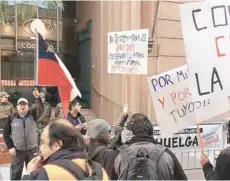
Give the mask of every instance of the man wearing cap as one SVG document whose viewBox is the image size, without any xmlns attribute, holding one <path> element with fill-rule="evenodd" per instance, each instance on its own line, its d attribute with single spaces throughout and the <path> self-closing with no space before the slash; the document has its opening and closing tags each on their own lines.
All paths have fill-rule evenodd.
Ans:
<svg viewBox="0 0 230 181">
<path fill-rule="evenodd" d="M 13 157 L 12 163 L 10 169 L 10 179 L 13 180 L 20 180 L 22 174 L 24 163 L 28 164 L 28 163 L 33 157 L 37 155 L 37 144 L 36 123 L 37 111 L 34 109 L 29 110 L 28 101 L 24 98 L 20 98 L 17 102 L 17 112 L 10 115 L 7 120 L 4 127 L 3 134 L 5 142 L 9 150 L 9 152 Z"/>
<path fill-rule="evenodd" d="M 13 105 L 8 101 L 9 95 L 7 92 L 3 91 L 1 92 L 0 93 L 0 129 L 3 129 L 8 116 L 12 113 L 13 113 Z"/>
</svg>

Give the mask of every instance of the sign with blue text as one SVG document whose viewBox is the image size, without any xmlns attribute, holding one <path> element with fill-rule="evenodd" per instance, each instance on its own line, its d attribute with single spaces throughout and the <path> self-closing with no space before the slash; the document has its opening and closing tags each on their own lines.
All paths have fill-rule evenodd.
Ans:
<svg viewBox="0 0 230 181">
<path fill-rule="evenodd" d="M 159 126 L 161 130 L 161 134 L 165 136 L 171 136 L 172 134 L 182 130 L 183 129 L 192 126 L 196 124 L 214 117 L 226 112 L 229 110 L 229 105 L 228 98 L 224 96 L 220 97 L 217 99 L 202 99 L 194 101 L 192 99 L 192 95 L 191 90 L 189 86 L 189 78 L 188 74 L 187 65 L 185 65 L 166 72 L 153 76 L 148 79 L 149 89 L 151 93 L 157 121 Z"/>
</svg>

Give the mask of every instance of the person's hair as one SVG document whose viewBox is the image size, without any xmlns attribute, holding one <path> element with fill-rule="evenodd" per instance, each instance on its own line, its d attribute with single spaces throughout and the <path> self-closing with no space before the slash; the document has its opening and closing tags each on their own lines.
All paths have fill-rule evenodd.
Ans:
<svg viewBox="0 0 230 181">
<path fill-rule="evenodd" d="M 139 113 L 135 113 L 137 114 L 132 115 L 126 126 L 126 129 L 130 130 L 131 132 L 132 130 L 133 135 L 137 136 L 138 135 L 149 136 L 153 136 L 153 126 L 149 119 L 148 118 L 148 117 L 143 114 Z"/>
<path fill-rule="evenodd" d="M 82 152 L 86 150 L 86 146 L 82 137 L 72 125 L 67 123 L 66 120 L 59 120 L 52 122 L 46 127 L 48 127 L 50 143 L 49 143 L 51 147 L 53 145 L 55 141 L 62 141 L 62 145 L 61 148 L 64 149 L 70 149 Z"/>
<path fill-rule="evenodd" d="M 69 107 L 69 111 L 71 111 L 74 106 L 76 106 L 77 103 L 79 103 L 79 99 L 75 99 L 74 101 L 70 102 Z"/>
</svg>

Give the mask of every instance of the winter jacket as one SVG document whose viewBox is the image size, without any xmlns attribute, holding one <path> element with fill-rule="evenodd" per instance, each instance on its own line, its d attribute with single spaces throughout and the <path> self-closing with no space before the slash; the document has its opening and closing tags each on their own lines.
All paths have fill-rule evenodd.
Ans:
<svg viewBox="0 0 230 181">
<path fill-rule="evenodd" d="M 77 152 L 77 150 L 73 149 L 62 149 L 60 150 L 59 150 L 53 154 L 44 162 L 43 161 L 43 166 L 35 171 L 31 172 L 30 175 L 27 175 L 23 176 L 22 180 L 52 180 L 52 178 L 55 180 L 76 180 L 75 178 L 71 178 L 71 174 L 72 175 L 68 170 L 62 169 L 62 167 L 56 165 L 57 161 L 60 161 L 64 159 L 70 160 L 74 160 L 78 159 L 77 164 L 79 166 L 82 168 L 84 168 L 86 167 L 85 160 L 87 158 L 85 154 Z M 104 169 L 102 169 L 103 177 L 102 181 L 103 180 L 108 180 L 108 177 Z"/>
<path fill-rule="evenodd" d="M 40 97 L 36 98 L 34 98 L 35 102 L 34 103 L 31 107 L 31 110 L 35 116 L 35 120 L 39 120 L 39 119 L 42 115 L 44 111 L 44 106 Z"/>
<path fill-rule="evenodd" d="M 4 139 L 8 149 L 15 147 L 17 151 L 18 150 L 21 151 L 25 151 L 30 150 L 37 147 L 37 141 L 36 126 L 36 122 L 31 112 L 29 111 L 23 118 L 17 113 L 13 113 L 13 114 L 9 116 L 7 121 L 5 124 L 3 132 Z"/>
<path fill-rule="evenodd" d="M 187 178 L 179 162 L 174 154 L 168 149 L 167 148 L 160 158 L 157 165 L 157 169 L 160 180 L 187 180 Z M 141 148 L 145 148 L 149 154 L 153 149 L 156 145 L 157 144 L 155 140 L 151 137 L 139 136 L 134 136 L 130 141 L 128 145 L 131 150 L 135 153 Z M 129 167 L 129 163 L 128 163 L 126 158 L 124 158 L 123 154 L 120 153 L 117 157 L 115 161 L 115 170 L 118 175 L 118 180 L 125 180 L 126 178 L 127 172 L 126 174 L 127 169 L 125 168 Z"/>
<path fill-rule="evenodd" d="M 87 148 L 89 150 L 87 150 L 91 159 L 101 164 L 102 167 L 104 168 L 108 175 L 111 180 L 117 180 L 117 174 L 115 173 L 114 166 L 115 160 L 120 151 L 116 150 L 115 150 L 108 148 L 106 144 L 91 140 L 89 141 Z"/>
<path fill-rule="evenodd" d="M 43 104 L 44 110 L 42 114 L 40 116 L 37 121 L 37 129 L 42 129 L 48 124 L 51 117 L 51 107 L 49 103 L 45 102 Z"/>
</svg>

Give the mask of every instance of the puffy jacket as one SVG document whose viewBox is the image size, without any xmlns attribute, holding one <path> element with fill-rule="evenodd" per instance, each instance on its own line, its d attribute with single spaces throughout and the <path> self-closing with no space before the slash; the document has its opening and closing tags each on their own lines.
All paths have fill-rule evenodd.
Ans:
<svg viewBox="0 0 230 181">
<path fill-rule="evenodd" d="M 23 151 L 25 151 L 30 150 L 37 147 L 37 141 L 36 126 L 36 122 L 31 112 L 29 111 L 26 116 L 22 118 L 18 113 L 14 113 L 8 117 L 8 119 L 4 127 L 3 134 L 5 142 L 9 150 L 10 149 L 14 147 L 18 150 Z"/>
</svg>

